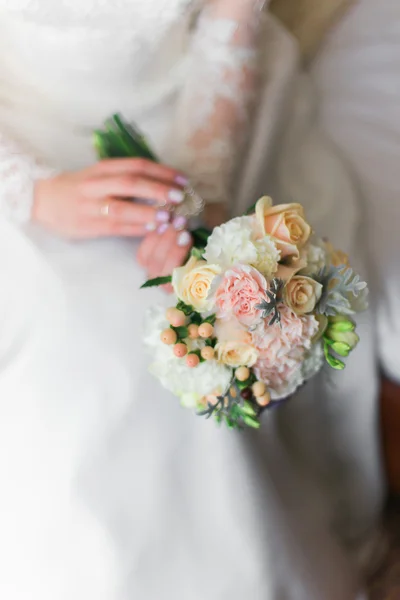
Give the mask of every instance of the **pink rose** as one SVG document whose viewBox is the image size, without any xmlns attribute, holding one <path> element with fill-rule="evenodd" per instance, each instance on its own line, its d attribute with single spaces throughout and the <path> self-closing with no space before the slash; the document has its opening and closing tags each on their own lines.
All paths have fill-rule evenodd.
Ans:
<svg viewBox="0 0 400 600">
<path fill-rule="evenodd" d="M 254 268 L 246 265 L 238 265 L 226 272 L 221 282 L 216 291 L 215 296 L 216 314 L 219 319 L 230 319 L 234 317 L 243 325 L 247 327 L 255 325 L 262 315 L 262 311 L 257 306 L 265 297 L 265 291 L 267 288 L 267 282 L 263 275 Z"/>
</svg>

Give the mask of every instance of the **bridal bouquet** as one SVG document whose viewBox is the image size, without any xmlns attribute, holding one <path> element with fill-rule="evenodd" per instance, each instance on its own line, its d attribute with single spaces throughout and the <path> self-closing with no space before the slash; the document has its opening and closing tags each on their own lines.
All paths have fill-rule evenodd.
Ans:
<svg viewBox="0 0 400 600">
<path fill-rule="evenodd" d="M 150 370 L 163 386 L 179 398 L 182 405 L 231 428 L 260 427 L 260 416 L 262 412 L 292 395 L 296 389 L 317 373 L 325 363 L 338 371 L 345 367 L 343 360 L 359 342 L 351 316 L 367 307 L 367 286 L 350 267 L 347 256 L 313 233 L 300 204 L 274 205 L 269 197 L 262 197 L 245 216 L 235 218 L 209 232 L 197 229 L 194 246 L 185 265 L 175 269 L 171 276 L 148 281 L 143 288 L 172 282 L 175 298 L 170 308 L 152 307 L 144 340 L 152 356 Z"/>
</svg>

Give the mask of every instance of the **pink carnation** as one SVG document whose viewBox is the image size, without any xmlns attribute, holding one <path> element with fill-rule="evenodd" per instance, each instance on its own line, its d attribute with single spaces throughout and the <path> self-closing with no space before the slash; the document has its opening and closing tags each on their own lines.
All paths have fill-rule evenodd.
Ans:
<svg viewBox="0 0 400 600">
<path fill-rule="evenodd" d="M 254 268 L 246 265 L 239 265 L 227 270 L 215 294 L 215 301 L 217 317 L 221 319 L 229 319 L 234 317 L 243 325 L 249 327 L 256 324 L 260 320 L 262 312 L 257 307 L 265 297 L 265 291 L 267 288 L 267 284 L 266 280 L 262 274 Z"/>
<path fill-rule="evenodd" d="M 263 320 L 252 334 L 253 343 L 259 351 L 259 358 L 254 368 L 256 376 L 275 391 L 287 384 L 294 375 L 304 358 L 305 351 L 311 347 L 311 340 L 317 332 L 319 325 L 313 314 L 299 317 L 286 305 L 282 304 L 278 306 L 281 317 L 281 323 L 270 326 L 267 320 Z"/>
</svg>

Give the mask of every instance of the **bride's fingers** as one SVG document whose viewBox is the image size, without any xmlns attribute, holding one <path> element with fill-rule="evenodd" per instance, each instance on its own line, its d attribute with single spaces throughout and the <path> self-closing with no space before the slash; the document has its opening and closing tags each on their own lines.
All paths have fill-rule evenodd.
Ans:
<svg viewBox="0 0 400 600">
<path fill-rule="evenodd" d="M 136 202 L 119 200 L 111 198 L 101 201 L 89 201 L 82 206 L 82 214 L 86 217 L 97 219 L 101 219 L 106 223 L 111 223 L 136 224 L 147 225 L 150 230 L 155 229 L 158 222 L 163 219 L 168 221 L 169 217 L 169 212 L 158 210 L 153 207 Z"/>
<path fill-rule="evenodd" d="M 148 265 L 149 273 L 151 277 L 164 276 L 172 274 L 173 269 L 183 264 L 190 248 L 192 243 L 192 239 L 190 235 L 187 231 L 177 231 L 170 226 L 161 237 L 158 243 L 153 247 Z"/>
<path fill-rule="evenodd" d="M 176 267 L 181 266 L 184 262 L 192 245 L 192 239 L 190 234 L 186 231 L 176 232 L 175 237 L 166 253 L 163 265 L 162 264 L 160 275 L 164 276 L 171 274 Z"/>
<path fill-rule="evenodd" d="M 137 224 L 118 222 L 112 222 L 106 223 L 103 221 L 94 221 L 91 226 L 94 237 L 106 237 L 110 236 L 117 237 L 143 237 L 146 233 L 146 227 L 142 224 Z"/>
<path fill-rule="evenodd" d="M 184 199 L 184 191 L 178 186 L 153 180 L 140 175 L 133 175 L 125 174 L 102 178 L 96 178 L 90 179 L 84 183 L 84 195 L 89 198 L 100 199 L 107 197 L 134 198 L 152 201 L 162 206 L 167 204 L 172 205 L 179 205 Z"/>
<path fill-rule="evenodd" d="M 157 233 L 153 232 L 146 235 L 143 240 L 139 247 L 136 258 L 140 266 L 149 271 L 149 265 L 151 258 L 153 254 L 153 250 L 159 241 L 159 237 Z"/>
<path fill-rule="evenodd" d="M 179 171 L 170 167 L 149 160 L 138 158 L 126 158 L 124 159 L 108 159 L 100 161 L 90 169 L 92 173 L 98 174 L 100 176 L 106 176 L 122 174 L 141 175 L 149 178 L 166 182 L 176 183 L 179 186 L 186 186 L 188 182 L 187 178 Z"/>
</svg>

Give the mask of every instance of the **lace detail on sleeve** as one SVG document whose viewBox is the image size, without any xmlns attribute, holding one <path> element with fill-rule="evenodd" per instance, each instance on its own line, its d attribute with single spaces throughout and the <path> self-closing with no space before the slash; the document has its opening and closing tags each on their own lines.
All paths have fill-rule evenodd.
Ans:
<svg viewBox="0 0 400 600">
<path fill-rule="evenodd" d="M 199 19 L 192 43 L 190 71 L 181 99 L 178 113 L 177 140 L 180 167 L 188 173 L 194 186 L 206 203 L 227 201 L 230 195 L 230 189 L 237 159 L 244 144 L 249 126 L 251 107 L 257 91 L 259 35 L 261 31 L 262 11 L 267 2 L 258 0 L 210 0 Z"/>
<path fill-rule="evenodd" d="M 54 174 L 53 170 L 42 165 L 33 157 L 23 152 L 16 142 L 14 142 L 4 135 L 0 133 L 0 213 L 4 215 L 9 219 L 20 224 L 29 221 L 32 209 L 34 184 L 36 180 L 46 178 Z"/>
</svg>

